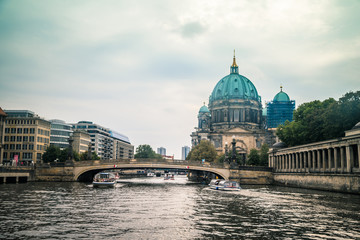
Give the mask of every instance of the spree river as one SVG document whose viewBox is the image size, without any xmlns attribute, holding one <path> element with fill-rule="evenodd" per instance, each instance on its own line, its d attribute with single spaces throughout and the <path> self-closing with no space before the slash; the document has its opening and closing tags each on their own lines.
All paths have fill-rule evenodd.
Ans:
<svg viewBox="0 0 360 240">
<path fill-rule="evenodd" d="M 0 239 L 192 239 L 360 239 L 360 195 L 355 195 L 271 186 L 244 186 L 240 192 L 226 192 L 211 190 L 205 185 L 191 183 L 183 176 L 176 176 L 175 180 L 165 180 L 156 177 L 125 179 L 114 188 L 94 188 L 88 183 L 42 183 L 4 184 L 0 185 Z"/>
</svg>

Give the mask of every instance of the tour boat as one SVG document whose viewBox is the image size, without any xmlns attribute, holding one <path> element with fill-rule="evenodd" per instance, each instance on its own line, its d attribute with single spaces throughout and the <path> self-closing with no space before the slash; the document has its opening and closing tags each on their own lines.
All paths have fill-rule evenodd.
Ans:
<svg viewBox="0 0 360 240">
<path fill-rule="evenodd" d="M 174 174 L 165 174 L 164 176 L 164 180 L 175 180 Z"/>
<path fill-rule="evenodd" d="M 147 177 L 154 177 L 156 175 L 152 172 L 148 172 L 147 175 Z"/>
<path fill-rule="evenodd" d="M 116 183 L 116 177 L 114 173 L 110 172 L 101 172 L 97 174 L 96 174 L 93 180 L 93 187 L 114 187 Z"/>
<path fill-rule="evenodd" d="M 212 179 L 209 185 L 211 189 L 217 190 L 230 191 L 239 191 L 241 188 L 238 182 L 233 181 L 229 181 L 221 179 Z"/>
</svg>

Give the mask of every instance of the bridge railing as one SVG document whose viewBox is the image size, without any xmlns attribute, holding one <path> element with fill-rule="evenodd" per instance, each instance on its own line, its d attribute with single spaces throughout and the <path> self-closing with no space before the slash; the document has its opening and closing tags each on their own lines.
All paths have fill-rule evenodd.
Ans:
<svg viewBox="0 0 360 240">
<path fill-rule="evenodd" d="M 108 164 L 112 165 L 125 164 L 158 164 L 177 165 L 196 166 L 211 167 L 224 168 L 224 164 L 220 164 L 207 162 L 204 163 L 200 161 L 177 160 L 159 159 L 152 159 L 145 158 L 141 159 L 121 159 L 101 160 L 81 161 L 75 162 L 75 166 L 92 166 Z"/>
</svg>

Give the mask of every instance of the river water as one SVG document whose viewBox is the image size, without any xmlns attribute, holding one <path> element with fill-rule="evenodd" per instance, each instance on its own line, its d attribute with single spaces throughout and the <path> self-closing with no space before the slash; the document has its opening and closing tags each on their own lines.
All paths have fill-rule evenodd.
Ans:
<svg viewBox="0 0 360 240">
<path fill-rule="evenodd" d="M 360 196 L 356 195 L 271 186 L 244 186 L 240 192 L 223 192 L 210 189 L 204 185 L 189 182 L 185 176 L 176 176 L 175 180 L 165 180 L 156 177 L 125 179 L 114 188 L 103 189 L 95 188 L 86 183 L 42 183 L 4 184 L 0 185 L 0 239 L 336 239 L 360 239 Z"/>
</svg>

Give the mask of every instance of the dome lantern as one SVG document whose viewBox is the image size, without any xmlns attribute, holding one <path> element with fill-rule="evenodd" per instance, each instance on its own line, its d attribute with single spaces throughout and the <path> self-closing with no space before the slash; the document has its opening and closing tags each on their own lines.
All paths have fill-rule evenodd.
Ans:
<svg viewBox="0 0 360 240">
<path fill-rule="evenodd" d="M 235 51 L 234 49 L 233 65 L 232 63 L 230 70 L 230 73 L 238 73 L 238 65 L 236 64 Z"/>
</svg>

